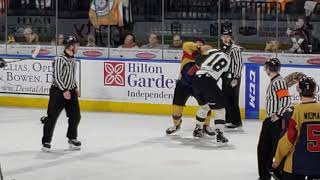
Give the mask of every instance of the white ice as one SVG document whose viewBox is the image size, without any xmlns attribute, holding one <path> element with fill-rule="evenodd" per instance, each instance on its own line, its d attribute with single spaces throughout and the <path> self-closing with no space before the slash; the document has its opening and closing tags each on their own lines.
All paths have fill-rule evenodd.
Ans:
<svg viewBox="0 0 320 180">
<path fill-rule="evenodd" d="M 194 125 L 191 117 L 183 119 L 183 131 L 179 136 L 169 137 L 165 135 L 165 129 L 171 125 L 171 118 L 167 116 L 154 116 L 108 113 L 102 113 L 82 112 L 82 118 L 79 128 L 79 140 L 83 142 L 82 151 L 67 151 L 67 140 L 65 136 L 67 128 L 67 119 L 63 111 L 56 126 L 52 146 L 53 152 L 45 153 L 40 151 L 41 146 L 42 128 L 39 118 L 45 114 L 45 109 L 0 108 L 0 162 L 5 180 L 124 180 L 197 180 L 201 179 L 220 180 L 257 180 L 257 170 L 256 149 L 261 123 L 257 121 L 245 121 L 244 125 L 245 133 L 225 133 L 230 141 L 229 146 L 219 148 L 213 139 L 208 138 L 202 139 L 191 138 Z"/>
</svg>

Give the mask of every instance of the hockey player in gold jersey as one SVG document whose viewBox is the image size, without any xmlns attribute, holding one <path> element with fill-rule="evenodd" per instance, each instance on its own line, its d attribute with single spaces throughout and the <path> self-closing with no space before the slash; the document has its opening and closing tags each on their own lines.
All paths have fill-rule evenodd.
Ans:
<svg viewBox="0 0 320 180">
<path fill-rule="evenodd" d="M 279 141 L 276 152 L 273 168 L 277 168 L 282 161 L 284 161 L 284 174 L 281 180 L 305 180 L 306 176 L 310 180 L 320 179 L 320 164 L 319 166 L 320 158 L 320 103 L 316 102 L 315 98 L 314 98 L 317 87 L 315 80 L 310 77 L 304 77 L 299 82 L 297 89 L 301 97 L 302 103 L 295 105 L 292 109 L 292 114 L 289 120 L 286 131 Z"/>
<path fill-rule="evenodd" d="M 169 135 L 174 134 L 180 130 L 182 121 L 182 115 L 184 107 L 186 103 L 190 96 L 193 96 L 192 82 L 192 75 L 198 70 L 195 64 L 196 58 L 199 54 L 207 49 L 206 47 L 208 47 L 202 39 L 199 39 L 195 42 L 185 42 L 183 45 L 183 54 L 180 67 L 180 74 L 174 91 L 174 95 L 172 109 L 173 126 L 168 128 L 165 133 Z M 210 112 L 209 112 L 203 127 L 204 134 L 207 134 L 211 136 L 215 135 L 215 133 L 210 127 Z M 194 136 L 199 137 L 196 132 L 194 130 Z"/>
</svg>

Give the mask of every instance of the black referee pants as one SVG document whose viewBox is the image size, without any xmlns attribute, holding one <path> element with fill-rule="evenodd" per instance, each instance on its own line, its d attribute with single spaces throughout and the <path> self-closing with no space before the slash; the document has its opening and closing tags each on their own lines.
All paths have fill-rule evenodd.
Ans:
<svg viewBox="0 0 320 180">
<path fill-rule="evenodd" d="M 233 87 L 231 87 L 230 82 L 231 84 L 231 79 L 225 79 L 224 77 L 222 85 L 222 91 L 226 100 L 226 123 L 231 123 L 238 126 L 242 126 L 241 113 L 240 114 L 239 101 L 239 96 L 240 88 L 241 78 L 238 79 L 237 78 L 238 82 L 237 86 Z"/>
<path fill-rule="evenodd" d="M 76 139 L 78 134 L 78 127 L 80 120 L 81 116 L 80 115 L 80 110 L 78 96 L 75 90 L 70 90 L 71 95 L 71 99 L 70 100 L 66 100 L 63 95 L 63 90 L 62 92 L 59 88 L 52 86 L 51 85 L 50 91 L 50 95 L 47 113 L 48 117 L 44 124 L 43 131 L 42 143 L 49 143 L 51 142 L 55 126 L 58 118 L 63 109 L 65 109 L 67 117 L 68 117 L 68 128 L 66 137 L 70 139 Z"/>
<path fill-rule="evenodd" d="M 274 157 L 278 142 L 282 129 L 282 120 L 281 118 L 274 122 L 271 121 L 271 118 L 266 118 L 264 122 L 263 123 L 258 144 L 257 152 L 258 158 L 258 165 L 259 175 L 261 180 L 270 180 L 271 176 L 270 176 L 269 172 L 272 168 L 273 158 Z"/>
</svg>

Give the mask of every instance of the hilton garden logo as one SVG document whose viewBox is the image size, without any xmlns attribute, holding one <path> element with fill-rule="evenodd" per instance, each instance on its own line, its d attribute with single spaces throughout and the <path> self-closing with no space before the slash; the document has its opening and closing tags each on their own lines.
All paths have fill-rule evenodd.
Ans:
<svg viewBox="0 0 320 180">
<path fill-rule="evenodd" d="M 125 63 L 113 62 L 105 62 L 104 65 L 104 85 L 107 86 L 125 86 Z"/>
</svg>

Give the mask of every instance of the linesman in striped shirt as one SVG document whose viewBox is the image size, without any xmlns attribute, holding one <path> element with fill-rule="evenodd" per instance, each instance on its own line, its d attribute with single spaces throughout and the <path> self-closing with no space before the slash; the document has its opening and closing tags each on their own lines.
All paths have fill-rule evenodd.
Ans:
<svg viewBox="0 0 320 180">
<path fill-rule="evenodd" d="M 69 145 L 71 149 L 80 150 L 81 142 L 77 140 L 78 132 L 78 127 L 80 120 L 80 111 L 79 102 L 78 98 L 79 94 L 77 83 L 75 78 L 76 72 L 76 60 L 74 56 L 76 54 L 79 44 L 76 38 L 72 36 L 68 36 L 64 41 L 65 49 L 63 55 L 56 57 L 53 63 L 53 82 L 51 87 L 46 119 L 44 123 L 42 142 L 42 149 L 45 151 L 50 151 L 52 138 L 55 126 L 58 118 L 63 109 L 65 109 L 68 119 L 68 125 L 67 136 Z"/>
<path fill-rule="evenodd" d="M 268 87 L 266 97 L 266 118 L 263 123 L 258 144 L 258 165 L 260 180 L 270 180 L 270 176 L 269 171 L 272 167 L 273 159 L 282 128 L 282 119 L 283 115 L 290 105 L 290 98 L 286 81 L 281 77 L 280 72 L 281 63 L 277 58 L 273 58 L 265 62 L 264 69 L 267 74 L 271 79 L 271 81 Z"/>
<path fill-rule="evenodd" d="M 228 72 L 230 73 L 225 73 L 222 77 L 223 81 L 222 86 L 222 90 L 226 99 L 226 128 L 230 128 L 234 129 L 242 126 L 242 122 L 241 117 L 239 103 L 239 97 L 241 77 L 241 73 L 244 65 L 242 60 L 241 49 L 239 46 L 235 45 L 232 41 L 232 31 L 231 27 L 224 25 L 221 30 L 221 42 L 222 46 L 221 50 L 229 56 L 231 60 L 231 63 Z"/>
</svg>

